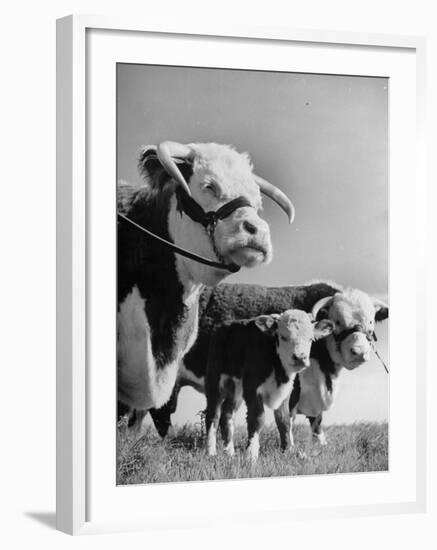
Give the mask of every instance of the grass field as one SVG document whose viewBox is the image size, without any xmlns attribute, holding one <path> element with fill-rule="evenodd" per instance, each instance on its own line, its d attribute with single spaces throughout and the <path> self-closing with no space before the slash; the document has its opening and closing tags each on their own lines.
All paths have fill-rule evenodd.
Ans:
<svg viewBox="0 0 437 550">
<path fill-rule="evenodd" d="M 136 484 L 184 481 L 265 477 L 374 471 L 388 471 L 388 425 L 384 423 L 357 423 L 350 425 L 332 425 L 325 429 L 328 445 L 323 447 L 311 441 L 309 428 L 305 425 L 295 425 L 295 448 L 285 453 L 279 449 L 279 440 L 276 429 L 273 425 L 265 428 L 262 433 L 260 455 L 257 463 L 252 465 L 245 460 L 244 453 L 247 432 L 243 426 L 237 428 L 235 433 L 236 453 L 234 457 L 228 457 L 222 453 L 221 442 L 218 437 L 218 453 L 216 457 L 209 457 L 205 455 L 203 431 L 200 425 L 191 425 L 178 429 L 176 439 L 162 441 L 151 426 L 147 427 L 139 440 L 133 441 L 127 432 L 125 425 L 121 423 L 118 427 L 117 484 Z"/>
</svg>

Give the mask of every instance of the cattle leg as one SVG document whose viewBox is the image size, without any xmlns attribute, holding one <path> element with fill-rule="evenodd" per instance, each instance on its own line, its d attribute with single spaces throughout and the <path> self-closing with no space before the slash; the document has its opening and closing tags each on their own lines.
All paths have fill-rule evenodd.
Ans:
<svg viewBox="0 0 437 550">
<path fill-rule="evenodd" d="M 132 412 L 129 406 L 126 405 L 122 402 L 118 400 L 117 403 L 117 419 L 119 420 L 124 417 L 129 418 Z"/>
<path fill-rule="evenodd" d="M 292 422 L 290 417 L 289 404 L 289 398 L 287 397 L 280 406 L 279 408 L 274 411 L 274 414 L 280 437 L 281 449 L 285 451 L 294 445 L 292 430 Z"/>
<path fill-rule="evenodd" d="M 176 411 L 179 391 L 180 391 L 180 387 L 177 383 L 174 388 L 171 396 L 168 402 L 164 406 L 159 409 L 150 409 L 150 414 L 152 418 L 154 424 L 160 436 L 163 438 L 167 436 L 174 437 L 174 430 L 171 423 L 171 415 Z"/>
<path fill-rule="evenodd" d="M 256 461 L 258 457 L 260 444 L 259 441 L 260 433 L 264 425 L 264 406 L 262 397 L 258 395 L 255 395 L 249 399 L 245 398 L 247 407 L 248 440 L 248 444 L 246 452 L 246 458 L 252 462 Z"/>
<path fill-rule="evenodd" d="M 136 440 L 140 435 L 142 423 L 148 411 L 146 410 L 133 409 L 131 417 L 129 419 L 128 426 L 131 436 Z"/>
<path fill-rule="evenodd" d="M 220 427 L 222 436 L 224 443 L 224 452 L 230 456 L 234 456 L 235 452 L 233 439 L 234 433 L 234 416 L 236 408 L 236 404 L 233 396 L 228 396 L 225 400 L 222 407 L 222 413 L 220 417 Z"/>
<path fill-rule="evenodd" d="M 221 411 L 221 406 L 223 399 L 220 395 L 216 395 L 207 397 L 207 406 L 206 410 L 205 421 L 207 436 L 207 454 L 210 456 L 215 456 L 217 452 L 216 447 L 216 437 Z"/>
<path fill-rule="evenodd" d="M 314 417 L 312 416 L 307 416 L 311 426 L 313 439 L 317 441 L 322 445 L 326 445 L 327 441 L 324 433 L 321 426 L 322 420 L 322 413 Z"/>
</svg>

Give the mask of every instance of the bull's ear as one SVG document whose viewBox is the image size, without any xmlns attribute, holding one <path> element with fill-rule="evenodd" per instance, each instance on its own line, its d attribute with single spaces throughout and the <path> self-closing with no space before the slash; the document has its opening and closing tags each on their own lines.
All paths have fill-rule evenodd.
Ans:
<svg viewBox="0 0 437 550">
<path fill-rule="evenodd" d="M 323 319 L 314 323 L 314 340 L 318 340 L 326 337 L 332 333 L 335 327 L 334 322 L 328 319 Z"/>
<path fill-rule="evenodd" d="M 271 315 L 262 315 L 255 318 L 254 322 L 257 328 L 261 331 L 265 333 L 272 333 L 276 330 L 277 326 L 277 315 L 273 314 Z"/>
<path fill-rule="evenodd" d="M 378 322 L 382 321 L 388 318 L 389 316 L 389 306 L 383 302 L 377 299 L 374 299 L 375 315 L 375 321 Z"/>
<path fill-rule="evenodd" d="M 163 170 L 162 166 L 157 156 L 156 147 L 152 145 L 143 147 L 140 153 L 138 163 L 138 167 L 140 174 L 148 178 L 153 179 Z"/>
<path fill-rule="evenodd" d="M 161 178 L 169 179 L 170 177 L 162 165 L 157 155 L 157 149 L 154 145 L 144 146 L 140 153 L 138 164 L 138 168 L 141 175 L 147 179 L 152 185 L 156 184 L 159 185 L 163 183 Z M 193 173 L 192 162 L 187 160 L 174 159 L 177 164 L 180 171 L 188 183 Z"/>
</svg>

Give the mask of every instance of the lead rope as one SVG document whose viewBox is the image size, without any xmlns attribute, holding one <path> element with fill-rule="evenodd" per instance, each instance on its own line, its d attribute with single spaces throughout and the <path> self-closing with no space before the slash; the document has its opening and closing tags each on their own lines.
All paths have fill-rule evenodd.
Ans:
<svg viewBox="0 0 437 550">
<path fill-rule="evenodd" d="M 171 250 L 176 253 L 199 263 L 215 268 L 227 270 L 234 274 L 240 269 L 239 266 L 232 264 L 229 265 L 211 260 L 188 251 L 161 237 L 148 230 L 122 214 L 117 213 L 117 216 L 121 219 L 129 223 L 146 234 L 159 242 L 164 247 Z"/>
<path fill-rule="evenodd" d="M 387 374 L 389 374 L 389 371 L 387 366 L 379 354 L 375 346 L 373 344 L 372 346 L 374 351 L 377 357 L 380 361 L 384 368 Z"/>
<path fill-rule="evenodd" d="M 375 354 L 383 366 L 387 374 L 389 374 L 389 371 L 387 366 L 383 359 L 381 357 L 377 350 L 375 342 L 377 341 L 376 335 L 377 334 L 373 333 L 373 341 L 370 342 L 373 350 Z"/>
</svg>

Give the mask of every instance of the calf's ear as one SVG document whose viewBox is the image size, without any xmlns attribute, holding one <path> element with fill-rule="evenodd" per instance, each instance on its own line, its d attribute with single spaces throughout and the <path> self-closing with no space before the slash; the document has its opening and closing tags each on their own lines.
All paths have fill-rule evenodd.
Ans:
<svg viewBox="0 0 437 550">
<path fill-rule="evenodd" d="M 326 337 L 332 333 L 334 329 L 334 322 L 328 319 L 324 319 L 314 323 L 314 340 L 318 340 Z"/>
<path fill-rule="evenodd" d="M 257 328 L 263 332 L 268 333 L 272 333 L 276 330 L 277 326 L 277 316 L 273 314 L 274 315 L 262 315 L 255 318 L 254 322 Z"/>
<path fill-rule="evenodd" d="M 389 316 L 389 306 L 383 302 L 375 298 L 373 301 L 375 309 L 375 321 L 378 322 L 382 321 L 388 318 Z"/>
</svg>

